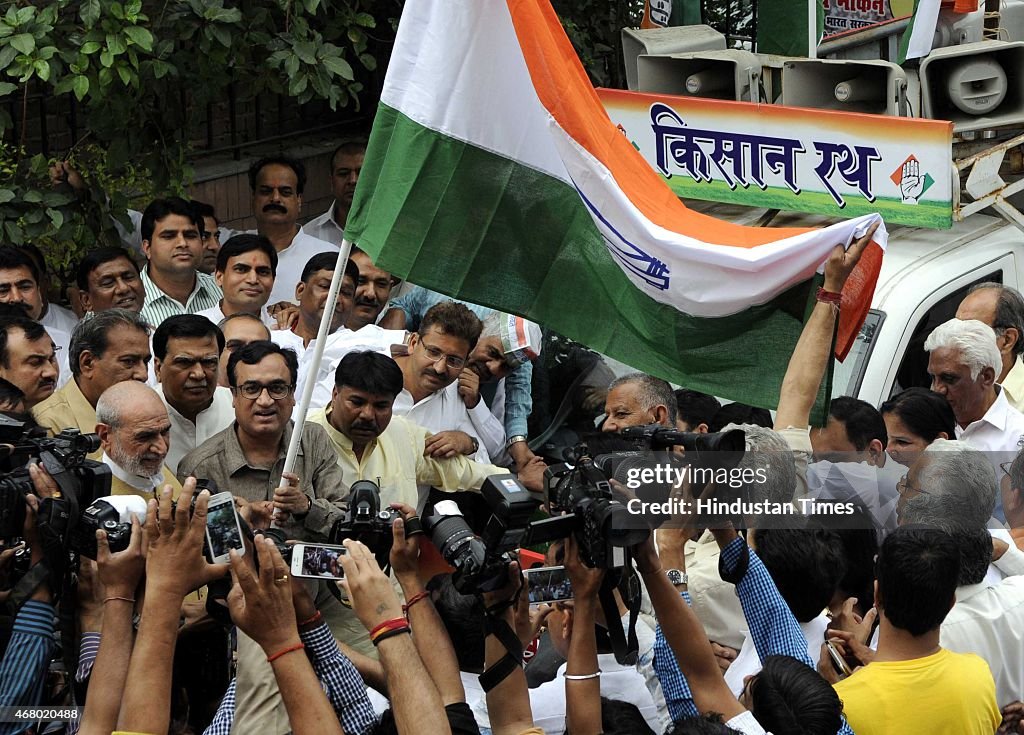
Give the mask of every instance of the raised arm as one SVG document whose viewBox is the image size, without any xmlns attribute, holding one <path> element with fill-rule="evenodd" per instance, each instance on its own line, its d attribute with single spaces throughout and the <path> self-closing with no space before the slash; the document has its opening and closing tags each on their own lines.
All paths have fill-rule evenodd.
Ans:
<svg viewBox="0 0 1024 735">
<path fill-rule="evenodd" d="M 227 567 L 206 563 L 202 551 L 204 541 L 209 491 L 200 492 L 192 517 L 186 512 L 173 513 L 171 503 L 172 487 L 165 484 L 158 501 L 149 500 L 145 525 L 149 546 L 146 564 L 146 596 L 135 647 L 130 660 L 117 728 L 123 731 L 153 733 L 166 732 L 169 727 L 172 667 L 182 601 L 188 593 L 224 575 Z M 178 507 L 188 509 L 195 490 L 195 480 L 190 478 L 183 486 Z"/>
<path fill-rule="evenodd" d="M 228 600 L 232 619 L 240 629 L 260 645 L 272 667 L 288 716 L 292 731 L 296 735 L 315 735 L 319 733 L 341 735 L 343 730 L 332 706 L 320 685 L 312 666 L 302 651 L 304 644 L 300 641 L 290 586 L 287 566 L 271 539 L 258 535 L 253 545 L 259 564 L 258 574 L 235 550 L 231 551 L 231 569 L 233 584 Z"/>
<path fill-rule="evenodd" d="M 443 705 L 465 702 L 466 697 L 454 648 L 446 630 L 419 575 L 419 545 L 421 536 L 406 537 L 405 521 L 417 516 L 414 508 L 406 505 L 392 504 L 394 508 L 402 513 L 404 519 L 396 520 L 393 529 L 393 540 L 390 558 L 392 569 L 402 588 L 405 597 L 408 620 L 414 633 L 413 641 L 427 671 L 439 692 Z"/>
<path fill-rule="evenodd" d="M 586 567 L 579 558 L 578 547 L 574 537 L 569 536 L 565 545 L 565 565 L 574 591 L 572 631 L 569 647 L 565 679 L 567 728 L 570 735 L 597 735 L 602 732 L 601 692 L 595 628 L 598 603 L 598 594 L 605 571 Z"/>
<path fill-rule="evenodd" d="M 759 657 L 763 660 L 771 655 L 783 655 L 795 658 L 810 667 L 815 668 L 807 653 L 807 641 L 797 621 L 762 562 L 730 525 L 727 529 L 716 529 L 712 531 L 721 550 L 721 567 L 728 572 L 735 572 L 743 563 L 746 556 L 746 570 L 736 584 L 736 589 L 752 639 Z"/>
<path fill-rule="evenodd" d="M 814 404 L 828 361 L 838 310 L 830 303 L 817 301 L 794 350 L 781 386 L 779 404 L 776 412 L 775 429 L 800 428 L 808 426 L 810 411 Z M 838 244 L 833 250 L 825 264 L 824 291 L 839 294 L 880 224 L 876 221 L 861 238 L 857 239 L 848 249 Z"/>
<path fill-rule="evenodd" d="M 143 530 L 137 517 L 133 515 L 131 537 L 128 547 L 121 552 L 111 553 L 105 531 L 97 531 L 97 583 L 103 587 L 103 620 L 99 649 L 90 679 L 85 710 L 79 732 L 83 735 L 105 735 L 115 729 L 132 653 L 134 634 L 132 624 L 138 585 L 145 568 L 145 546 Z"/>
<path fill-rule="evenodd" d="M 399 732 L 418 732 L 422 723 L 431 723 L 432 732 L 451 734 L 447 716 L 437 688 L 431 680 L 411 638 L 400 604 L 388 578 L 381 570 L 369 549 L 359 542 L 349 539 L 344 542 L 348 553 L 340 557 L 346 577 L 340 584 L 347 589 L 357 616 L 370 633 L 372 641 L 377 648 L 386 675 L 388 691 L 402 694 L 391 699 L 394 717 Z"/>
<path fill-rule="evenodd" d="M 522 665 L 522 645 L 516 640 L 515 627 L 514 601 L 525 582 L 517 562 L 508 565 L 508 583 L 501 589 L 483 594 L 484 605 L 488 611 L 485 646 L 485 671 L 482 678 L 500 669 L 505 669 L 508 673 L 486 692 L 486 704 L 492 732 L 496 735 L 518 735 L 534 726 L 530 698 L 525 675 Z"/>
<path fill-rule="evenodd" d="M 662 569 L 651 538 L 634 549 L 637 565 L 649 594 L 663 634 L 689 684 L 696 706 L 700 713 L 717 712 L 727 721 L 746 710 L 732 694 L 715 659 L 711 645 L 699 620 L 675 589 Z"/>
</svg>

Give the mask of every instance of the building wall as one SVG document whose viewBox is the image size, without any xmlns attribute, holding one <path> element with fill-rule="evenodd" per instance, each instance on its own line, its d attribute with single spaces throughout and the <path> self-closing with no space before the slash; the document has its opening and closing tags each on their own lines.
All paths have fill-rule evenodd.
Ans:
<svg viewBox="0 0 1024 735">
<path fill-rule="evenodd" d="M 233 229 L 253 229 L 257 225 L 252 215 L 251 194 L 248 178 L 248 166 L 260 156 L 255 154 L 241 161 L 211 162 L 196 166 L 196 181 L 189 191 L 191 198 L 213 205 L 222 224 Z M 308 145 L 286 151 L 290 155 L 302 161 L 306 167 L 307 178 L 300 221 L 305 222 L 323 213 L 334 202 L 330 187 L 330 157 L 336 147 L 347 139 L 343 138 L 329 138 L 312 145 Z"/>
</svg>

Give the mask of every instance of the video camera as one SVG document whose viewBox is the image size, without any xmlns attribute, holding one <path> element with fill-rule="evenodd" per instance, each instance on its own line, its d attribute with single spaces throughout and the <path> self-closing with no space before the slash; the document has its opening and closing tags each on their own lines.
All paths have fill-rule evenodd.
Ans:
<svg viewBox="0 0 1024 735">
<path fill-rule="evenodd" d="M 492 511 L 482 535 L 478 536 L 469 526 L 452 501 L 442 501 L 436 505 L 434 514 L 423 518 L 423 527 L 448 564 L 455 569 L 452 578 L 453 586 L 463 594 L 492 591 L 501 587 L 507 580 L 507 567 L 514 559 L 510 552 L 524 545 L 524 538 L 533 515 L 543 500 L 539 494 L 530 491 L 510 474 L 490 475 L 480 488 L 483 497 Z M 446 512 L 453 506 L 456 512 Z"/>
<path fill-rule="evenodd" d="M 546 470 L 548 505 L 554 517 L 532 523 L 526 541 L 527 546 L 573 536 L 579 545 L 581 558 L 587 566 L 609 569 L 621 568 L 628 563 L 627 549 L 646 540 L 651 529 L 646 520 L 635 517 L 615 494 L 610 481 L 614 479 L 625 484 L 630 470 L 651 466 L 653 462 L 666 462 L 711 470 L 734 467 L 744 456 L 745 436 L 742 430 L 708 434 L 682 432 L 656 424 L 626 428 L 616 434 L 598 435 L 574 448 L 572 462 L 553 465 Z M 684 456 L 665 451 L 680 445 L 687 451 Z"/>
<path fill-rule="evenodd" d="M 35 461 L 47 471 L 61 490 L 62 498 L 47 499 L 41 506 L 39 515 L 44 515 L 55 530 L 62 534 L 78 522 L 77 512 L 80 507 L 90 504 L 94 498 L 110 494 L 111 476 L 109 466 L 88 459 L 87 455 L 99 449 L 100 443 L 97 434 L 83 434 L 76 429 L 65 429 L 53 438 L 46 437 L 44 430 L 0 414 L 0 493 L 0 538 L 12 538 L 21 534 L 25 519 L 25 496 L 36 493 L 28 471 L 28 462 Z"/>
</svg>

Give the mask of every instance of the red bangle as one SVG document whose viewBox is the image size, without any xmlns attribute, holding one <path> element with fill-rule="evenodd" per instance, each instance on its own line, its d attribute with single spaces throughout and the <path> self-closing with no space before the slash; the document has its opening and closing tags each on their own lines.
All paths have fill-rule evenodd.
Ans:
<svg viewBox="0 0 1024 735">
<path fill-rule="evenodd" d="M 408 618 L 408 612 L 411 607 L 418 602 L 429 596 L 429 592 L 425 590 L 418 593 L 408 600 L 407 603 L 402 605 L 403 614 L 405 614 Z"/>
<path fill-rule="evenodd" d="M 827 291 L 823 287 L 819 287 L 816 293 L 816 300 L 825 303 L 837 306 L 838 307 L 841 303 L 842 294 L 838 292 Z"/>
<path fill-rule="evenodd" d="M 317 623 L 322 620 L 322 614 L 318 609 L 315 614 L 306 620 L 302 621 L 298 623 L 298 627 L 303 627 Z"/>
<path fill-rule="evenodd" d="M 373 628 L 370 632 L 370 636 L 371 640 L 381 633 L 387 631 L 408 627 L 407 621 L 403 618 L 397 618 L 384 621 Z"/>
<path fill-rule="evenodd" d="M 304 643 L 297 643 L 278 652 L 272 655 L 267 657 L 267 662 L 272 662 L 285 655 L 292 652 L 304 649 Z"/>
</svg>

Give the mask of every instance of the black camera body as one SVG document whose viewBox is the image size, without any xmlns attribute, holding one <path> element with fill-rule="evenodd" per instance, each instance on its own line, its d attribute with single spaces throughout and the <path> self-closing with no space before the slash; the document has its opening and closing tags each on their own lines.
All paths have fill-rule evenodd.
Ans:
<svg viewBox="0 0 1024 735">
<path fill-rule="evenodd" d="M 100 444 L 97 434 L 84 434 L 76 429 L 65 429 L 53 438 L 46 437 L 44 431 L 36 427 L 27 427 L 25 423 L 0 415 L 0 494 L 0 538 L 12 538 L 21 534 L 25 518 L 25 497 L 35 492 L 28 470 L 28 463 L 34 460 L 45 469 L 58 485 L 63 497 L 48 500 L 41 509 L 57 527 L 69 527 L 77 521 L 77 509 L 92 502 L 93 498 L 110 495 L 111 475 L 109 467 L 101 463 L 88 459 L 87 455 L 97 450 Z"/>
<path fill-rule="evenodd" d="M 131 523 L 122 521 L 122 510 L 114 504 L 118 501 L 111 498 L 98 498 L 85 509 L 68 537 L 69 548 L 87 558 L 97 560 L 97 549 L 96 530 L 103 530 L 106 534 L 110 551 L 114 553 L 125 550 L 130 543 L 132 527 Z M 118 500 L 126 500 L 130 498 L 138 502 L 141 498 L 137 499 L 133 496 L 119 496 Z M 143 504 L 142 510 L 144 519 L 145 508 Z"/>
<path fill-rule="evenodd" d="M 532 523 L 525 543 L 530 545 L 574 536 L 578 544 L 582 561 L 587 565 L 595 568 L 614 569 L 626 566 L 628 559 L 626 551 L 629 547 L 643 542 L 651 532 L 646 528 L 637 528 L 635 523 L 631 523 L 626 506 L 614 496 L 608 475 L 602 468 L 604 461 L 602 457 L 592 458 L 585 454 L 585 449 L 581 447 L 574 467 L 566 464 L 553 465 L 546 470 L 545 475 L 548 487 L 548 505 L 553 517 Z"/>
<path fill-rule="evenodd" d="M 502 474 L 489 476 L 481 486 L 481 492 L 492 511 L 482 535 L 475 534 L 461 515 L 448 515 L 436 514 L 423 518 L 423 527 L 448 564 L 455 569 L 452 578 L 453 585 L 460 593 L 467 594 L 491 591 L 499 588 L 507 582 L 507 565 L 514 560 L 510 552 L 524 545 L 524 539 L 530 525 L 530 520 L 543 500 L 540 494 L 530 491 L 511 475 Z"/>
<path fill-rule="evenodd" d="M 348 508 L 341 518 L 335 522 L 329 535 L 329 543 L 339 544 L 346 539 L 354 539 L 366 545 L 374 554 L 382 569 L 388 564 L 393 538 L 392 528 L 395 520 L 402 517 L 401 513 L 388 507 L 382 508 L 379 487 L 375 482 L 368 480 L 358 480 L 352 484 L 347 502 Z M 417 528 L 408 528 L 406 533 L 415 533 Z"/>
</svg>

